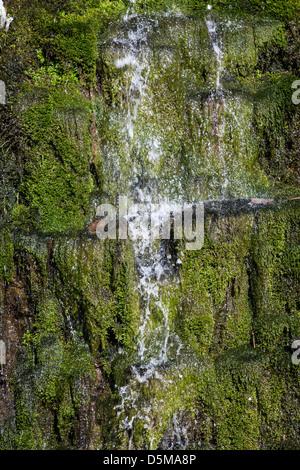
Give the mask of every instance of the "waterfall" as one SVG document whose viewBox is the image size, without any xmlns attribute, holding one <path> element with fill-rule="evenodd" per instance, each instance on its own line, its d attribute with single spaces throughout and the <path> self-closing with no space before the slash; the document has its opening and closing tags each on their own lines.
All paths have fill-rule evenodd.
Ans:
<svg viewBox="0 0 300 470">
<path fill-rule="evenodd" d="M 209 55 L 211 64 L 207 65 L 210 74 L 203 87 L 203 80 L 189 63 L 189 52 L 194 60 L 204 60 L 198 58 L 199 37 L 193 22 L 183 15 L 146 16 L 134 14 L 132 1 L 121 23 L 105 36 L 100 48 L 100 59 L 103 64 L 103 89 L 112 87 L 117 96 L 115 100 L 108 94 L 109 105 L 104 118 L 103 159 L 103 169 L 105 174 L 104 191 L 113 201 L 123 195 L 132 200 L 131 212 L 127 216 L 131 221 L 139 220 L 140 203 L 150 209 L 154 204 L 156 208 L 150 221 L 164 218 L 169 203 L 201 202 L 205 199 L 227 199 L 231 189 L 240 197 L 245 196 L 242 178 L 246 175 L 243 165 L 249 153 L 245 136 L 250 120 L 251 106 L 229 91 L 222 82 L 227 50 L 222 39 L 227 26 L 223 20 L 216 20 L 210 11 L 200 24 L 202 50 Z M 137 322 L 134 352 L 129 365 L 127 378 L 117 384 L 115 392 L 117 420 L 119 424 L 118 434 L 122 436 L 122 446 L 130 448 L 142 447 L 153 448 L 158 444 L 159 411 L 163 405 L 158 402 L 155 394 L 150 393 L 151 388 L 160 388 L 168 401 L 168 395 L 189 369 L 192 374 L 197 366 L 190 358 L 187 344 L 183 346 L 175 331 L 174 319 L 164 295 L 165 290 L 180 285 L 178 270 L 181 254 L 176 253 L 170 258 L 165 242 L 151 239 L 147 225 L 138 223 L 130 229 L 137 277 L 136 290 L 138 295 L 140 317 Z M 174 400 L 163 420 L 171 426 L 174 446 L 185 448 L 188 441 L 188 431 L 184 426 L 181 412 L 185 405 L 185 400 Z M 141 444 L 134 439 L 140 429 L 144 429 L 146 436 Z M 119 348 L 120 360 L 126 362 L 126 352 Z M 181 59 L 180 54 L 187 58 L 187 64 Z M 158 95 L 156 85 L 163 87 Z M 196 184 L 199 179 L 204 188 Z"/>
<path fill-rule="evenodd" d="M 1 77 L 0 84 L 1 141 L 0 230 L 0 450 L 96 450 L 103 464 L 137 464 L 136 451 L 144 451 L 149 464 L 193 464 L 200 450 L 300 449 L 299 373 L 300 305 L 300 267 L 299 108 L 292 96 L 297 83 L 300 6 L 291 0 L 284 2 L 218 2 L 141 0 L 37 2 L 33 0 L 0 0 Z"/>
<path fill-rule="evenodd" d="M 116 42 L 129 51 L 121 58 L 117 59 L 115 64 L 118 69 L 130 65 L 133 71 L 131 78 L 130 84 L 127 90 L 127 101 L 128 105 L 126 126 L 129 139 L 133 140 L 134 124 L 136 119 L 139 106 L 143 98 L 143 93 L 146 85 L 147 77 L 147 63 L 143 55 L 142 47 L 147 45 L 147 36 L 151 27 L 151 23 L 148 21 L 136 22 L 136 31 L 129 30 L 127 38 Z M 124 22 L 128 22 L 129 18 L 128 12 L 124 18 Z M 132 111 L 130 104 L 134 103 L 133 109 Z"/>
<path fill-rule="evenodd" d="M 139 279 L 137 288 L 141 302 L 141 310 L 142 314 L 137 338 L 136 357 L 135 363 L 131 367 L 131 376 L 127 385 L 123 385 L 118 390 L 120 401 L 115 408 L 121 420 L 120 429 L 129 437 L 128 448 L 131 449 L 133 444 L 133 431 L 135 423 L 140 420 L 151 436 L 151 418 L 155 410 L 150 403 L 140 403 L 141 387 L 148 384 L 150 380 L 162 380 L 160 369 L 167 364 L 170 347 L 173 351 L 175 346 L 177 356 L 182 346 L 178 337 L 170 332 L 169 313 L 160 296 L 160 288 L 166 278 L 175 274 L 166 259 L 166 254 L 161 243 L 152 241 L 147 230 L 143 232 L 141 238 L 140 225 L 131 228 L 136 267 Z M 114 38 L 114 43 L 122 50 L 115 62 L 116 68 L 129 67 L 131 71 L 131 75 L 126 91 L 126 99 L 123 105 L 125 112 L 124 134 L 129 150 L 133 144 L 136 128 L 137 115 L 146 93 L 148 67 L 147 54 L 148 36 L 156 22 L 152 19 L 141 19 L 130 13 L 130 6 L 122 22 L 127 28 L 127 35 L 122 38 Z M 149 182 L 144 182 L 139 170 L 131 160 L 132 176 L 128 181 L 128 187 L 134 202 L 133 211 L 127 215 L 132 219 L 138 216 L 138 204 L 150 204 L 160 199 L 160 194 L 156 192 L 156 188 Z M 153 141 L 148 153 L 149 161 L 159 161 L 160 153 L 160 143 L 158 135 Z M 160 203 L 155 212 L 151 214 L 151 220 L 157 223 L 165 216 L 165 212 L 169 205 Z M 160 318 L 157 325 L 153 326 L 153 310 Z M 148 448 L 152 448 L 153 442 L 150 437 Z M 177 423 L 177 434 L 181 431 Z M 133 409 L 133 416 L 129 416 Z"/>
<path fill-rule="evenodd" d="M 218 31 L 218 25 L 211 15 L 205 21 L 206 23 L 212 46 L 216 58 L 217 64 L 215 90 L 211 95 L 210 100 L 210 105 L 213 110 L 213 135 L 218 135 L 218 145 L 217 152 L 223 164 L 222 183 L 222 196 L 227 197 L 228 176 L 227 171 L 225 153 L 222 145 L 222 141 L 224 137 L 224 125 L 218 120 L 218 116 L 223 116 L 226 105 L 225 95 L 222 89 L 222 86 L 220 81 L 223 68 L 222 63 L 223 57 L 222 46 Z"/>
<path fill-rule="evenodd" d="M 8 31 L 10 25 L 13 20 L 13 17 L 7 17 L 6 12 L 4 5 L 3 0 L 0 0 L 0 27 L 2 28 L 5 26 L 6 31 Z"/>
<path fill-rule="evenodd" d="M 220 88 L 220 77 L 222 70 L 222 59 L 223 55 L 221 47 L 220 40 L 217 30 L 217 24 L 213 18 L 211 17 L 210 19 L 206 19 L 206 23 L 207 27 L 210 37 L 214 53 L 215 53 L 217 60 L 217 71 L 216 86 L 216 90 L 217 92 Z"/>
</svg>

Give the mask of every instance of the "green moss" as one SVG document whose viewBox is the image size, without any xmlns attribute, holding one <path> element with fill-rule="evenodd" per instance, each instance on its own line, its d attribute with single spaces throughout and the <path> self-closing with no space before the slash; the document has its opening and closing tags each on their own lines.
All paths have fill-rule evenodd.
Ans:
<svg viewBox="0 0 300 470">
<path fill-rule="evenodd" d="M 82 97 L 75 87 L 71 85 L 64 90 L 48 87 L 27 88 L 27 94 L 30 104 L 25 110 L 22 118 L 24 134 L 26 135 L 26 150 L 25 177 L 20 190 L 30 209 L 30 215 L 34 217 L 34 225 L 44 231 L 60 231 L 82 227 L 86 220 L 89 197 L 94 185 L 89 168 L 91 157 L 91 146 L 89 130 L 91 115 L 91 108 L 89 102 Z"/>
<path fill-rule="evenodd" d="M 259 448 L 260 432 L 259 433 L 260 418 L 258 408 L 258 399 L 256 391 L 257 383 L 262 372 L 261 368 L 261 364 L 255 353 L 244 348 L 241 348 L 236 350 L 232 350 L 226 358 L 221 357 L 218 361 L 216 367 L 216 386 L 213 407 L 214 407 L 213 418 L 216 423 L 216 430 L 215 430 L 218 449 L 254 450 Z"/>
<path fill-rule="evenodd" d="M 273 184 L 283 184 L 295 182 L 295 174 L 293 171 L 293 161 L 290 156 L 290 151 L 293 129 L 292 125 L 296 110 L 291 100 L 291 86 L 296 77 L 282 73 L 275 73 L 268 76 L 266 81 L 262 80 L 262 85 L 258 90 L 255 97 L 254 120 L 254 125 L 257 131 L 259 137 L 260 147 L 260 160 L 268 173 Z"/>
<path fill-rule="evenodd" d="M 253 257 L 252 268 L 253 272 L 252 281 L 252 292 L 254 311 L 254 326 L 257 343 L 262 349 L 273 350 L 280 346 L 288 346 L 290 340 L 298 335 L 300 326 L 299 322 L 300 318 L 299 303 L 297 299 L 299 287 L 299 231 L 297 227 L 299 223 L 299 209 L 297 204 L 268 214 L 265 218 L 258 217 L 256 230 L 252 236 L 252 249 Z"/>
<path fill-rule="evenodd" d="M 14 247 L 12 237 L 8 227 L 0 228 L 0 279 L 4 279 L 9 282 L 11 281 L 13 276 L 14 270 L 14 259 L 13 261 Z"/>
<path fill-rule="evenodd" d="M 43 441 L 48 449 L 53 445 L 57 447 L 70 446 L 70 435 L 76 436 L 76 425 L 79 408 L 87 403 L 90 399 L 85 394 L 93 375 L 93 369 L 90 355 L 85 346 L 79 343 L 70 342 L 65 344 L 51 335 L 40 337 L 36 328 L 33 344 L 26 346 L 28 353 L 27 359 L 23 352 L 22 363 L 17 364 L 17 379 L 14 383 L 14 392 L 16 400 L 16 441 L 15 448 L 20 449 L 42 448 Z M 35 356 L 35 363 L 31 359 L 33 352 Z M 22 384 L 18 381 L 22 376 Z"/>
<path fill-rule="evenodd" d="M 84 97 L 82 91 L 91 88 L 96 82 L 97 38 L 99 32 L 110 18 L 117 17 L 124 9 L 124 3 L 108 1 L 96 2 L 66 1 L 59 4 L 46 1 L 29 3 L 22 0 L 12 1 L 8 13 L 14 17 L 14 25 L 6 39 L 4 47 L 3 59 L 6 64 L 3 77 L 9 85 L 13 119 L 22 124 L 22 128 L 17 131 L 24 136 L 17 139 L 13 135 L 13 152 L 19 153 L 22 146 L 18 170 L 22 175 L 22 186 L 18 185 L 19 176 L 14 178 L 13 186 L 19 187 L 10 189 L 11 180 L 5 181 L 6 197 L 11 211 L 17 193 L 17 206 L 26 207 L 24 211 L 17 207 L 14 209 L 13 222 L 14 226 L 33 226 L 43 231 L 61 231 L 82 228 L 92 216 L 89 207 L 91 193 L 100 183 L 100 159 L 95 147 L 92 132 L 92 106 L 89 99 Z M 10 158 L 10 165 L 14 162 L 15 153 Z M 12 146 L 10 137 L 7 145 Z"/>
<path fill-rule="evenodd" d="M 295 434 L 292 423 L 297 419 L 294 410 L 292 413 L 294 388 L 290 381 L 293 375 L 296 388 L 299 378 L 299 373 L 294 374 L 289 354 L 279 349 L 276 354 L 264 354 L 250 347 L 243 347 L 229 352 L 220 357 L 216 363 L 216 374 L 217 383 L 209 390 L 213 395 L 212 400 L 206 404 L 212 407 L 212 415 L 216 424 L 215 435 L 218 449 L 246 449 L 253 450 L 262 448 L 267 449 L 298 448 L 299 441 Z M 289 395 L 289 406 L 286 400 L 287 394 Z M 291 441 L 294 435 L 294 442 Z"/>
<path fill-rule="evenodd" d="M 299 1 L 290 1 L 284 2 L 280 0 L 275 1 L 265 0 L 261 1 L 257 0 L 241 0 L 237 2 L 233 2 L 226 0 L 218 0 L 217 5 L 221 8 L 226 8 L 231 7 L 231 11 L 244 11 L 248 13 L 254 14 L 269 15 L 274 18 L 279 19 L 284 21 L 288 21 L 296 17 L 299 12 L 300 8 Z"/>
<path fill-rule="evenodd" d="M 181 307 L 178 318 L 180 334 L 184 337 L 186 341 L 202 354 L 210 353 L 214 355 L 220 353 L 220 349 L 234 347 L 249 341 L 251 325 L 251 312 L 248 297 L 248 279 L 247 270 L 244 260 L 248 255 L 249 245 L 249 236 L 253 221 L 251 215 L 236 219 L 220 220 L 206 225 L 206 236 L 204 246 L 201 251 L 186 251 L 183 260 L 181 275 L 182 282 Z"/>
<path fill-rule="evenodd" d="M 96 80 L 95 74 L 97 57 L 97 38 L 99 31 L 105 24 L 109 18 L 117 18 L 124 10 L 124 5 L 122 1 L 118 1 L 102 0 L 104 1 L 84 2 L 78 1 L 70 2 L 66 1 L 59 5 L 51 4 L 46 1 L 38 6 L 33 3 L 29 7 L 26 3 L 22 5 L 27 14 L 33 13 L 31 20 L 31 25 L 37 46 L 40 46 L 45 55 L 47 65 L 54 64 L 54 66 L 59 65 L 66 72 L 70 71 L 78 77 L 88 88 L 92 88 Z"/>
<path fill-rule="evenodd" d="M 84 328 L 88 336 L 92 351 L 95 356 L 98 350 L 102 351 L 103 359 L 106 363 L 106 354 L 110 355 L 110 343 L 131 349 L 133 345 L 133 339 L 136 317 L 136 296 L 134 288 L 132 256 L 125 245 L 124 250 L 127 254 L 125 261 L 122 246 L 112 241 L 101 242 L 95 238 L 83 238 L 79 240 L 75 238 L 72 240 L 62 241 L 54 245 L 54 258 L 60 278 L 56 283 L 56 290 L 58 297 L 66 304 L 71 306 L 68 312 L 71 318 L 78 319 L 84 312 Z"/>
<path fill-rule="evenodd" d="M 130 81 L 130 67 L 117 68 L 108 38 L 115 37 L 118 24 L 108 25 L 110 17 L 116 19 L 129 7 L 129 2 L 65 0 L 60 2 L 11 0 L 7 11 L 15 18 L 8 35 L 1 30 L 1 69 L 11 81 L 10 95 L 23 130 L 16 140 L 10 133 L 2 168 L 4 185 L 0 192 L 2 207 L 10 213 L 14 237 L 6 226 L 1 232 L 0 277 L 12 281 L 14 271 L 28 298 L 27 317 L 10 316 L 17 330 L 27 324 L 16 359 L 12 390 L 15 416 L 0 435 L 0 447 L 13 449 L 80 448 L 83 435 L 87 446 L 96 445 L 91 434 L 98 435 L 97 448 L 127 448 L 130 437 L 135 448 L 163 448 L 174 439 L 174 430 L 178 423 L 189 437 L 189 447 L 217 449 L 262 449 L 299 448 L 299 368 L 291 362 L 290 342 L 299 336 L 299 209 L 296 201 L 280 208 L 237 217 L 206 216 L 204 249 L 196 252 L 187 251 L 180 242 L 173 246 L 183 262 L 180 270 L 160 285 L 160 299 L 169 312 L 169 359 L 146 384 L 133 379 L 129 368 L 136 362 L 135 348 L 143 307 L 139 296 L 132 243 L 101 242 L 91 234 L 60 234 L 64 231 L 81 229 L 94 216 L 90 203 L 94 190 L 102 189 L 90 172 L 92 163 L 100 174 L 102 162 L 94 148 L 91 130 L 96 122 L 100 136 L 103 163 L 112 162 L 104 173 L 104 188 L 109 198 L 132 182 L 132 167 L 150 169 L 143 182 L 156 180 L 162 194 L 194 200 L 211 196 L 224 198 L 224 161 L 231 187 L 226 197 L 264 194 L 280 184 L 294 195 L 296 177 L 298 111 L 291 102 L 291 84 L 296 65 L 287 66 L 289 46 L 284 23 L 298 10 L 299 2 L 218 1 L 213 3 L 213 12 L 219 20 L 224 52 L 224 86 L 227 110 L 218 99 L 208 105 L 207 97 L 215 91 L 216 64 L 211 58 L 210 40 L 202 14 L 208 5 L 203 1 L 136 1 L 137 12 L 152 13 L 168 9 L 175 14 L 158 19 L 160 27 L 153 32 L 147 80 L 152 110 L 143 102 L 138 111 L 135 137 L 130 147 L 122 137 L 124 111 L 122 107 Z M 160 338 L 161 331 L 154 330 L 163 321 L 154 301 L 148 342 Z M 134 405 L 127 401 L 119 414 L 121 399 L 118 388 L 129 383 Z M 221 137 L 210 135 L 214 117 L 225 129 Z M 157 161 L 148 159 L 157 137 L 162 151 Z M 135 420 L 131 437 L 121 424 L 126 417 Z M 13 179 L 9 162 L 18 163 L 19 178 Z M 85 97 L 97 81 L 93 99 Z M 31 228 L 54 235 L 38 236 Z M 13 127 L 1 119 L 1 130 Z M 280 21 L 265 20 L 265 13 Z M 100 55 L 98 60 L 98 34 L 100 34 Z M 119 186 L 118 175 L 122 175 L 123 187 Z M 187 16 L 174 15 L 182 10 Z M 6 313 L 6 296 L 2 293 Z M 258 13 L 255 19 L 248 14 Z"/>
<path fill-rule="evenodd" d="M 16 364 L 16 372 L 13 383 L 14 395 L 16 403 L 16 424 L 14 449 L 33 449 L 69 446 L 72 434 L 76 439 L 76 428 L 79 408 L 89 403 L 90 395 L 87 391 L 91 385 L 94 377 L 94 371 L 92 358 L 88 349 L 77 332 L 66 341 L 65 336 L 65 324 L 63 314 L 57 300 L 45 292 L 37 307 L 37 312 L 32 330 L 24 335 L 23 344 L 18 353 Z"/>
<path fill-rule="evenodd" d="M 236 13 L 249 13 L 259 15 L 267 15 L 280 20 L 288 21 L 298 16 L 300 8 L 299 0 L 294 1 L 290 0 L 284 2 L 281 0 L 274 1 L 266 0 L 261 1 L 257 0 L 240 0 L 234 2 L 230 0 L 217 0 L 212 3 L 214 10 L 221 11 L 228 11 Z M 150 12 L 170 9 L 174 11 L 181 11 L 189 13 L 203 13 L 207 8 L 207 2 L 203 0 L 136 0 L 136 7 L 138 12 Z"/>
<path fill-rule="evenodd" d="M 16 204 L 13 208 L 11 216 L 11 224 L 13 228 L 21 228 L 25 229 L 27 228 L 34 223 L 34 220 L 32 220 L 30 212 L 30 208 L 25 206 L 24 204 Z"/>
</svg>

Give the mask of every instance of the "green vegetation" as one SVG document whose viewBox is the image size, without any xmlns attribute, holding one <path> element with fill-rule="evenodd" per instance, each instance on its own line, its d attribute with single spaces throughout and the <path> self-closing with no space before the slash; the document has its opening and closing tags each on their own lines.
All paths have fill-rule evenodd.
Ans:
<svg viewBox="0 0 300 470">
<path fill-rule="evenodd" d="M 81 97 L 78 91 L 70 85 L 63 91 L 55 88 L 33 87 L 27 87 L 26 94 L 30 103 L 23 115 L 23 129 L 26 136 L 27 157 L 24 168 L 26 177 L 21 186 L 20 191 L 28 202 L 32 210 L 36 211 L 38 219 L 36 223 L 40 229 L 49 231 L 74 229 L 83 225 L 85 218 L 86 207 L 90 193 L 93 188 L 92 176 L 89 171 L 89 163 L 91 156 L 89 133 L 91 110 L 89 102 Z"/>
<path fill-rule="evenodd" d="M 154 12 L 169 9 L 176 11 L 181 11 L 189 13 L 202 13 L 206 11 L 208 4 L 212 5 L 214 10 L 224 12 L 222 11 L 230 12 L 235 14 L 240 13 L 245 13 L 255 15 L 269 16 L 280 20 L 287 21 L 298 18 L 300 10 L 300 5 L 299 0 L 294 1 L 290 0 L 284 2 L 280 0 L 275 1 L 267 0 L 240 0 L 236 1 L 228 0 L 213 0 L 209 3 L 205 0 L 136 0 L 137 8 L 138 12 Z"/>
<path fill-rule="evenodd" d="M 141 14 L 171 13 L 160 17 L 153 33 L 147 59 L 147 99 L 138 110 L 134 138 L 129 143 L 122 126 L 131 66 L 116 67 L 117 50 L 110 41 L 120 29 L 120 18 L 130 6 L 129 0 L 10 0 L 7 11 L 14 19 L 8 32 L 0 30 L 0 74 L 8 86 L 8 103 L 0 108 L 0 209 L 0 333 L 9 345 L 8 362 L 3 369 L 3 393 L 0 389 L 0 449 L 46 449 L 127 448 L 130 437 L 133 448 L 165 448 L 173 442 L 178 423 L 186 430 L 190 449 L 300 449 L 299 367 L 291 362 L 291 343 L 300 336 L 300 216 L 299 201 L 279 202 L 283 199 L 299 197 L 299 109 L 291 101 L 291 85 L 299 76 L 299 1 L 211 0 L 213 14 L 220 26 L 222 41 L 222 83 L 227 106 L 215 92 L 218 65 L 211 53 L 211 43 L 203 16 L 209 2 L 200 0 L 137 0 L 134 9 Z M 133 167 L 164 196 L 192 199 L 276 196 L 279 206 L 237 215 L 205 215 L 205 243 L 201 251 L 187 251 L 183 242 L 166 243 L 161 252 L 168 262 L 178 255 L 182 263 L 160 284 L 160 300 L 168 310 L 170 353 L 168 360 L 145 384 L 132 379 L 132 365 L 136 363 L 136 347 L 144 306 L 140 295 L 133 242 L 103 241 L 85 230 L 94 217 L 97 203 L 115 200 L 133 180 Z M 153 301 L 148 342 L 160 340 L 161 313 Z M 135 407 L 120 397 L 120 388 L 129 384 Z M 135 418 L 131 436 L 122 430 L 122 420 Z M 157 140 L 161 154 L 156 158 Z"/>
</svg>

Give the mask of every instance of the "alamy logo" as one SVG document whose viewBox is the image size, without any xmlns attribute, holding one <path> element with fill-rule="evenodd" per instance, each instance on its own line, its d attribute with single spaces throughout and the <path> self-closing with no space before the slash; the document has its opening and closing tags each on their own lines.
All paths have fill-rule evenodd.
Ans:
<svg viewBox="0 0 300 470">
<path fill-rule="evenodd" d="M 99 221 L 96 228 L 96 232 L 99 239 L 103 240 L 107 238 L 112 239 L 121 239 L 125 240 L 129 238 L 133 240 L 142 239 L 150 240 L 169 239 L 172 237 L 176 240 L 184 239 L 187 250 L 199 250 L 203 247 L 204 241 L 204 203 L 190 204 L 153 204 L 141 203 L 129 205 L 127 196 L 119 196 L 118 213 L 115 207 L 111 204 L 102 204 L 97 209 L 96 217 Z"/>
<path fill-rule="evenodd" d="M 0 340 L 0 364 L 1 366 L 6 364 L 6 346 L 3 340 Z"/>
<path fill-rule="evenodd" d="M 4 82 L 0 80 L 0 104 L 6 105 L 4 104 L 6 104 L 6 87 Z"/>
<path fill-rule="evenodd" d="M 300 104 L 300 80 L 297 80 L 292 83 L 292 88 L 297 90 L 293 93 L 292 97 L 292 100 L 293 104 L 297 105 Z"/>
<path fill-rule="evenodd" d="M 292 359 L 292 363 L 296 365 L 298 365 L 300 362 L 300 340 L 294 340 L 291 346 L 292 352 L 293 350 Z"/>
</svg>

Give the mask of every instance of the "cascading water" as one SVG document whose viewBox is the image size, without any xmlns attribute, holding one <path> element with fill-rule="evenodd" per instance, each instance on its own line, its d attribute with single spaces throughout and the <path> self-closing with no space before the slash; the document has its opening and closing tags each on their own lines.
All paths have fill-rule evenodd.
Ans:
<svg viewBox="0 0 300 470">
<path fill-rule="evenodd" d="M 145 21 L 136 23 L 136 31 L 129 30 L 128 37 L 120 41 L 119 44 L 130 50 L 121 58 L 117 60 L 115 64 L 117 68 L 121 68 L 125 66 L 131 66 L 133 72 L 126 96 L 127 101 L 130 105 L 128 106 L 126 127 L 129 139 L 133 139 L 134 125 L 139 105 L 143 97 L 143 91 L 145 87 L 147 78 L 147 63 L 142 56 L 143 46 L 147 46 L 147 35 L 151 26 L 151 22 Z M 126 22 L 130 19 L 130 15 L 127 14 L 123 21 Z M 133 109 L 129 106 L 133 103 Z"/>
<path fill-rule="evenodd" d="M 206 20 L 207 29 L 210 37 L 214 53 L 216 57 L 217 64 L 216 71 L 216 80 L 215 89 L 211 95 L 210 100 L 210 106 L 213 112 L 213 128 L 212 132 L 218 139 L 218 145 L 217 152 L 223 165 L 222 196 L 226 197 L 227 193 L 228 179 L 227 174 L 226 161 L 223 148 L 221 142 L 224 136 L 225 126 L 218 120 L 223 116 L 226 105 L 225 96 L 220 81 L 223 68 L 222 65 L 223 54 L 222 49 L 222 45 L 218 33 L 218 25 L 211 15 L 210 18 Z"/>
<path fill-rule="evenodd" d="M 114 201 L 121 195 L 129 196 L 134 205 L 128 216 L 131 220 L 138 219 L 139 204 L 159 206 L 150 218 L 158 220 L 165 216 L 166 206 L 169 202 L 198 202 L 204 199 L 223 199 L 232 193 L 235 197 L 251 195 L 251 187 L 244 183 L 247 165 L 252 165 L 252 138 L 245 134 L 251 118 L 251 104 L 246 103 L 223 86 L 222 80 L 226 51 L 221 39 L 227 23 L 219 24 L 210 13 L 207 19 L 198 25 L 182 15 L 157 17 L 141 16 L 131 12 L 132 2 L 117 31 L 102 42 L 100 53 L 102 64 L 112 71 L 108 76 L 109 83 L 102 82 L 103 90 L 112 86 L 110 77 L 116 77 L 113 87 L 117 96 L 114 102 L 111 93 L 107 98 L 113 102 L 105 117 L 103 142 L 104 192 Z M 157 429 L 162 421 L 161 429 L 165 429 L 166 421 L 172 430 L 173 440 L 167 444 L 168 448 L 185 448 L 188 444 L 188 435 L 181 412 L 184 407 L 182 398 L 171 397 L 172 392 L 188 369 L 199 373 L 199 366 L 187 357 L 188 353 L 175 332 L 168 304 L 162 294 L 167 286 L 179 284 L 178 267 L 180 260 L 177 253 L 172 257 L 163 242 L 151 240 L 147 226 L 141 235 L 141 226 L 137 225 L 130 229 L 138 280 L 136 288 L 140 299 L 140 317 L 134 357 L 131 361 L 127 380 L 116 386 L 116 410 L 119 426 L 118 432 L 122 437 L 122 447 L 155 449 L 162 435 L 157 438 Z M 203 86 L 203 77 L 192 64 L 192 58 L 195 62 L 205 60 L 209 76 Z M 170 401 L 168 413 L 163 417 L 164 399 Z M 204 50 L 204 59 L 197 54 L 199 43 Z M 135 437 L 144 429 L 144 438 L 137 442 Z M 160 393 L 151 395 L 150 388 L 160 389 Z M 178 49 L 186 61 L 179 60 Z"/>
<path fill-rule="evenodd" d="M 0 367 L 0 449 L 109 449 L 111 463 L 124 462 L 115 451 L 129 449 L 175 450 L 173 463 L 193 463 L 176 450 L 286 448 L 300 447 L 300 438 L 294 425 L 300 416 L 295 387 L 295 352 L 289 340 L 299 336 L 298 294 L 299 288 L 299 220 L 297 180 L 298 113 L 291 101 L 297 51 L 290 44 L 298 29 L 279 21 L 230 10 L 226 1 L 205 13 L 199 2 L 153 1 L 66 2 L 64 11 L 42 2 L 46 10 L 39 11 L 36 2 L 0 1 L 0 35 L 2 68 L 10 100 L 0 99 L 1 127 L 0 252 Z M 185 207 L 205 207 L 205 225 L 201 217 L 201 243 L 193 243 L 189 236 L 194 220 Z M 275 412 L 268 415 L 277 392 Z M 31 68 L 25 56 L 37 59 Z M 107 222 L 98 219 L 107 208 Z M 42 46 L 36 58 L 36 43 Z M 16 16 L 7 35 L 11 17 Z M 178 220 L 183 233 L 179 238 Z"/>
<path fill-rule="evenodd" d="M 222 58 L 223 54 L 222 53 L 220 41 L 217 30 L 217 23 L 211 18 L 209 19 L 206 19 L 206 23 L 208 31 L 210 36 L 213 49 L 214 52 L 216 56 L 217 62 L 217 69 L 216 86 L 216 90 L 217 92 L 220 88 L 220 78 L 222 70 Z"/>
<path fill-rule="evenodd" d="M 137 340 L 136 362 L 131 368 L 131 376 L 128 384 L 120 387 L 119 394 L 121 401 L 115 408 L 122 419 L 119 427 L 129 436 L 128 449 L 132 447 L 133 436 L 132 431 L 136 421 L 142 421 L 144 428 L 150 430 L 149 435 L 151 436 L 151 417 L 153 413 L 153 404 L 140 402 L 140 389 L 143 384 L 148 384 L 149 379 L 161 380 L 159 369 L 167 363 L 169 350 L 174 347 L 175 341 L 178 355 L 181 347 L 178 337 L 170 334 L 169 313 L 160 296 L 160 286 L 165 277 L 169 276 L 171 271 L 162 246 L 158 243 L 152 243 L 147 229 L 141 234 L 141 228 L 138 224 L 130 233 L 133 244 L 139 280 L 137 288 L 140 295 L 143 315 L 141 319 Z M 115 43 L 122 46 L 121 50 L 122 56 L 115 61 L 116 68 L 131 66 L 132 74 L 126 92 L 126 100 L 124 105 L 127 109 L 125 123 L 125 132 L 130 149 L 134 137 L 137 114 L 144 97 L 147 83 L 147 71 L 148 63 L 144 54 L 147 47 L 148 35 L 156 22 L 144 19 L 133 22 L 133 26 L 128 28 L 127 38 L 115 39 Z M 134 181 L 129 180 L 128 184 L 134 203 L 138 209 L 138 204 L 151 204 L 153 197 L 153 187 L 148 184 L 144 184 L 136 166 L 132 163 L 133 167 Z M 159 139 L 154 139 L 153 145 L 149 152 L 150 160 L 159 158 Z M 159 221 L 164 216 L 165 206 L 161 204 L 156 213 L 151 214 L 152 222 Z M 160 319 L 158 325 L 153 329 L 153 311 L 159 312 Z M 130 15 L 128 10 L 123 20 L 125 24 L 134 19 L 136 15 Z M 138 210 L 127 215 L 133 219 L 138 216 Z M 150 437 L 148 446 L 152 449 L 152 442 Z"/>
<path fill-rule="evenodd" d="M 7 17 L 6 11 L 3 2 L 3 0 L 0 0 L 0 27 L 2 28 L 5 26 L 6 31 L 8 31 L 10 25 L 13 20 L 13 17 Z"/>
</svg>

